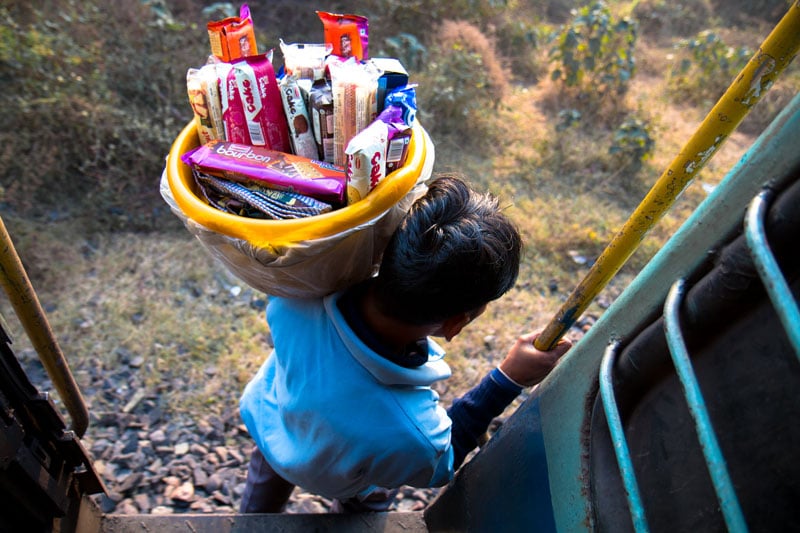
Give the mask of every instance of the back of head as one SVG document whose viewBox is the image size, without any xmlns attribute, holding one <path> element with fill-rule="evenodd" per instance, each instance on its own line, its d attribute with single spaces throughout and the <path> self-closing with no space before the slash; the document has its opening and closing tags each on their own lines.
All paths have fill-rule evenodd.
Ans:
<svg viewBox="0 0 800 533">
<path fill-rule="evenodd" d="M 496 198 L 488 194 L 479 194 L 469 188 L 465 182 L 453 176 L 443 176 L 432 182 L 427 193 L 414 204 L 393 235 L 384 253 L 378 277 L 374 281 L 375 294 L 382 313 L 411 324 L 432 324 L 460 313 L 472 311 L 501 296 L 513 286 L 518 275 L 522 244 L 520 235 L 514 224 L 501 212 Z"/>
</svg>

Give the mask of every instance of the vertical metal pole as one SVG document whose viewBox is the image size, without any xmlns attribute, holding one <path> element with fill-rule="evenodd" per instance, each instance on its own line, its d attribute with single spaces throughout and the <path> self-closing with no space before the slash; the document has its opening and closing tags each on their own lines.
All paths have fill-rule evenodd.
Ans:
<svg viewBox="0 0 800 533">
<path fill-rule="evenodd" d="M 692 367 L 691 362 L 680 327 L 679 312 L 684 293 L 684 279 L 679 279 L 671 288 L 664 307 L 664 324 L 667 344 L 688 404 L 709 472 L 728 530 L 734 533 L 746 533 L 748 529 L 722 453 L 712 425 L 706 405 Z"/>
<path fill-rule="evenodd" d="M 72 430 L 81 438 L 88 427 L 88 411 L 82 396 L 69 368 L 68 364 L 55 338 L 42 308 L 4 224 L 0 217 L 0 272 L 2 272 L 2 283 L 12 305 L 72 419 Z"/>
<path fill-rule="evenodd" d="M 619 270 L 636 249 L 649 230 L 658 222 L 697 173 L 715 153 L 750 110 L 771 86 L 777 77 L 795 56 L 800 46 L 800 1 L 796 1 L 712 109 L 679 154 L 675 158 L 621 229 L 607 246 L 585 277 L 573 291 L 534 343 L 538 349 L 550 350 L 585 310 L 593 299 Z"/>
<path fill-rule="evenodd" d="M 796 355 L 800 360 L 800 311 L 787 282 L 768 244 L 764 222 L 772 195 L 771 191 L 767 189 L 756 196 L 748 207 L 745 222 L 745 232 L 747 241 L 758 272 L 778 316 L 794 349 Z"/>
<path fill-rule="evenodd" d="M 649 529 L 643 504 L 641 499 L 632 459 L 630 453 L 616 401 L 613 383 L 613 368 L 620 342 L 611 342 L 606 349 L 601 364 L 599 376 L 599 384 L 602 401 L 607 420 L 616 458 L 620 471 L 635 532 L 640 533 L 648 533 Z"/>
</svg>

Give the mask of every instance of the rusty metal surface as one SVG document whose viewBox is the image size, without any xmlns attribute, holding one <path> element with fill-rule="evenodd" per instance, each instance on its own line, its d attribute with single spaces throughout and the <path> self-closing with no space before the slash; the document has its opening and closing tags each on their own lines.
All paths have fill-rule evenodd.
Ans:
<svg viewBox="0 0 800 533">
<path fill-rule="evenodd" d="M 376 532 L 395 533 L 422 533 L 428 531 L 421 512 L 392 512 L 349 515 L 329 514 L 220 514 L 208 515 L 198 514 L 148 515 L 107 515 L 102 518 L 98 533 L 260 533 L 301 532 L 372 533 Z"/>
</svg>

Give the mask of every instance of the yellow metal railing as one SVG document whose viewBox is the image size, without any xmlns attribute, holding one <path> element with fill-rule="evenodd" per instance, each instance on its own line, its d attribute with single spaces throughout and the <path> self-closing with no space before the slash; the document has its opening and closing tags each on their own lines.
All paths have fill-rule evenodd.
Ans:
<svg viewBox="0 0 800 533">
<path fill-rule="evenodd" d="M 662 218 L 680 194 L 714 154 L 795 56 L 800 48 L 800 1 L 796 1 L 711 110 L 696 131 L 602 253 L 585 277 L 573 291 L 534 343 L 538 349 L 546 350 L 552 348 L 629 258 L 650 229 Z"/>
<path fill-rule="evenodd" d="M 0 270 L 2 274 L 2 283 L 15 312 L 29 337 L 72 420 L 72 429 L 78 437 L 82 437 L 88 426 L 88 411 L 82 396 L 70 370 L 67 362 L 55 338 L 39 301 L 10 238 L 4 223 L 0 217 Z"/>
</svg>

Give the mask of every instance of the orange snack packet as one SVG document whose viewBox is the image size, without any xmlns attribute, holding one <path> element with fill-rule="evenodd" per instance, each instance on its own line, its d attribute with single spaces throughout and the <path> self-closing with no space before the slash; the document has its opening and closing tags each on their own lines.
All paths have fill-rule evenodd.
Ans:
<svg viewBox="0 0 800 533">
<path fill-rule="evenodd" d="M 248 4 L 242 4 L 239 17 L 230 17 L 217 21 L 208 22 L 207 27 L 212 54 L 221 60 L 227 62 L 243 57 L 258 55 L 253 23 Z"/>
<path fill-rule="evenodd" d="M 324 43 L 332 45 L 332 54 L 345 58 L 354 57 L 360 61 L 368 59 L 368 19 L 362 16 L 347 14 L 336 14 L 320 11 L 316 11 L 323 24 L 324 34 Z"/>
</svg>

